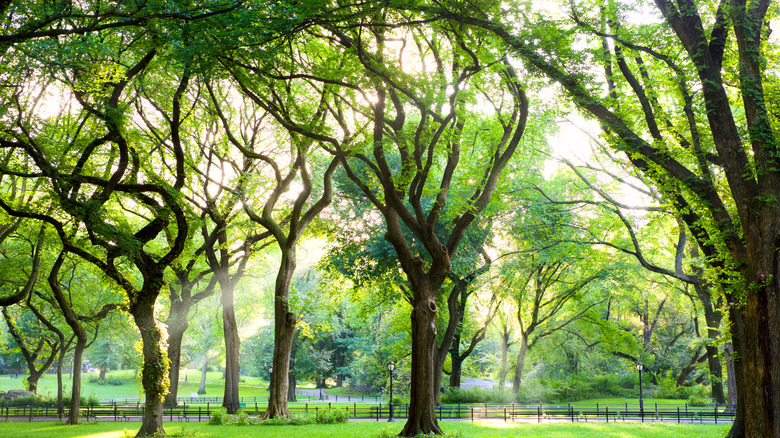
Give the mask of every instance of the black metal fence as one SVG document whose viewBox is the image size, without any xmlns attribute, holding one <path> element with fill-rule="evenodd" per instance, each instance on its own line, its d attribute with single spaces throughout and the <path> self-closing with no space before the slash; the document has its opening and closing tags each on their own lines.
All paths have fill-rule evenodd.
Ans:
<svg viewBox="0 0 780 438">
<path fill-rule="evenodd" d="M 708 405 L 704 406 L 647 404 L 643 409 L 627 404 L 595 404 L 590 405 L 496 404 L 447 404 L 436 407 L 437 416 L 441 420 L 502 420 L 506 422 L 519 421 L 569 421 L 573 422 L 586 421 L 612 422 L 617 421 L 657 421 L 683 423 L 720 423 L 734 421 L 735 407 L 731 405 Z M 357 403 L 309 402 L 290 404 L 290 411 L 294 414 L 315 414 L 322 409 L 336 409 L 345 410 L 351 419 L 380 421 L 389 417 L 389 405 L 380 403 Z M 107 421 L 137 421 L 141 419 L 144 407 L 142 402 L 124 403 L 119 400 L 81 407 L 81 415 L 84 419 Z M 51 404 L 33 405 L 10 405 L 2 403 L 0 407 L 0 416 L 7 421 L 47 421 L 68 416 L 67 406 L 60 415 L 56 406 Z M 177 406 L 164 406 L 163 413 L 167 421 L 207 421 L 214 410 L 221 407 L 221 400 L 217 403 L 198 399 L 199 403 L 188 403 L 184 401 Z M 241 403 L 241 408 L 250 415 L 262 415 L 268 399 L 255 398 L 253 402 L 247 399 Z M 408 417 L 409 404 L 395 404 L 393 414 L 397 420 Z"/>
</svg>

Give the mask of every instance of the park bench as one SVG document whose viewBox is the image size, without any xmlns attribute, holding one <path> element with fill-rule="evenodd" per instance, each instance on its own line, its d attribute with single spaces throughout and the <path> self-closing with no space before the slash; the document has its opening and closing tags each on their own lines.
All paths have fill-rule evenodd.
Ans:
<svg viewBox="0 0 780 438">
<path fill-rule="evenodd" d="M 570 406 L 560 406 L 556 407 L 550 407 L 544 408 L 543 412 L 546 418 L 559 417 L 573 417 L 577 416 L 577 412 Z"/>
</svg>

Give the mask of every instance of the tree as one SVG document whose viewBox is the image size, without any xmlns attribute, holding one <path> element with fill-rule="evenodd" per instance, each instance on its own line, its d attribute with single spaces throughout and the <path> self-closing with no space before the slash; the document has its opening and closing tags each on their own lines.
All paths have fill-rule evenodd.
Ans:
<svg viewBox="0 0 780 438">
<path fill-rule="evenodd" d="M 166 169 L 168 182 L 162 168 L 143 167 L 151 161 L 138 155 L 156 151 L 145 147 L 133 147 L 136 139 L 128 133 L 127 119 L 119 116 L 129 107 L 123 96 L 132 102 L 134 97 L 125 94 L 132 80 L 144 71 L 156 56 L 156 49 L 147 47 L 135 51 L 125 47 L 115 47 L 117 58 L 126 57 L 130 68 L 115 64 L 123 73 L 119 79 L 109 78 L 97 84 L 89 82 L 97 78 L 81 76 L 82 68 L 101 64 L 101 53 L 86 53 L 83 58 L 68 61 L 69 72 L 64 70 L 61 85 L 70 89 L 80 108 L 71 113 L 65 111 L 47 123 L 25 119 L 28 109 L 22 106 L 22 88 L 17 88 L 17 105 L 13 118 L 16 128 L 4 131 L 0 144 L 3 148 L 20 153 L 29 159 L 6 163 L 0 172 L 46 182 L 47 194 L 57 207 L 55 214 L 48 206 L 24 206 L 7 199 L 0 200 L 0 205 L 9 215 L 42 221 L 55 230 L 66 250 L 93 264 L 122 288 L 128 296 L 128 307 L 141 333 L 145 363 L 142 382 L 146 395 L 145 415 L 139 436 L 162 432 L 162 398 L 167 389 L 167 361 L 163 347 L 164 329 L 154 316 L 154 305 L 164 283 L 164 272 L 182 251 L 187 237 L 187 223 L 175 191 L 182 186 L 185 178 L 183 163 Z M 174 134 L 181 122 L 180 94 L 171 94 L 174 115 L 169 121 Z M 49 144 L 45 130 L 56 127 L 64 143 Z M 169 227 L 173 238 L 159 247 L 156 237 Z M 174 156 L 181 156 L 181 146 L 175 133 L 170 146 Z M 189 77 L 186 72 L 178 78 L 177 87 L 186 88 Z M 133 219 L 128 221 L 124 208 L 128 203 L 134 206 Z M 137 271 L 133 275 L 126 270 L 123 260 L 128 260 Z M 89 145 L 80 150 L 73 148 L 78 144 Z M 69 220 L 84 227 L 71 227 Z M 41 63 L 46 64 L 45 56 L 40 54 Z"/>
<path fill-rule="evenodd" d="M 269 402 L 263 418 L 289 417 L 288 401 L 290 359 L 297 317 L 289 308 L 289 295 L 292 279 L 296 269 L 296 252 L 299 242 L 310 223 L 330 204 L 332 197 L 331 177 L 340 164 L 336 157 L 328 160 L 317 157 L 313 139 L 300 133 L 302 125 L 309 129 L 322 129 L 326 112 L 325 93 L 304 82 L 291 84 L 276 78 L 285 77 L 287 66 L 282 62 L 275 64 L 262 56 L 249 60 L 234 59 L 226 56 L 223 60 L 241 92 L 260 110 L 266 112 L 273 117 L 273 121 L 263 122 L 264 116 L 258 116 L 254 129 L 282 135 L 283 140 L 270 144 L 263 144 L 260 137 L 236 135 L 212 89 L 210 91 L 215 109 L 221 120 L 230 144 L 246 157 L 263 163 L 268 166 L 271 179 L 259 172 L 244 175 L 252 180 L 247 184 L 254 192 L 252 197 L 243 192 L 240 199 L 245 213 L 252 222 L 264 228 L 278 246 L 281 257 L 274 289 L 274 355 Z M 299 96 L 304 93 L 319 97 L 312 102 L 299 100 Z M 301 188 L 288 199 L 283 196 L 295 186 Z M 325 170 L 320 174 L 312 171 L 316 162 Z M 315 186 L 317 176 L 323 181 Z"/>
<path fill-rule="evenodd" d="M 387 229 L 384 237 L 392 244 L 407 280 L 405 296 L 411 305 L 412 349 L 410 416 L 400 435 L 411 436 L 423 433 L 441 433 L 435 415 L 433 395 L 436 298 L 450 270 L 452 261 L 468 228 L 489 203 L 503 170 L 520 144 L 528 113 L 528 101 L 514 70 L 502 56 L 489 50 L 490 42 L 484 35 L 469 34 L 457 25 L 407 26 L 408 17 L 384 9 L 370 12 L 360 27 L 327 26 L 328 41 L 338 43 L 343 54 L 334 58 L 345 65 L 345 69 L 325 72 L 318 69 L 306 74 L 334 88 L 339 97 L 329 104 L 330 113 L 345 135 L 358 136 L 360 143 L 348 148 L 331 136 L 326 144 L 340 159 L 349 177 L 382 215 Z M 470 112 L 472 101 L 485 105 L 486 110 Z M 360 111 L 360 118 L 348 117 L 350 111 Z M 436 226 L 448 223 L 441 232 Z"/>
<path fill-rule="evenodd" d="M 600 122 L 613 149 L 625 152 L 628 160 L 655 182 L 685 222 L 726 295 L 736 360 L 738 401 L 737 416 L 729 436 L 780 436 L 780 366 L 772 359 L 780 349 L 777 339 L 762 335 L 778 331 L 780 314 L 769 309 L 777 309 L 780 287 L 777 275 L 778 195 L 780 191 L 774 95 L 778 81 L 766 66 L 776 51 L 767 38 L 770 1 L 701 3 L 656 0 L 656 16 L 663 19 L 662 25 L 625 23 L 620 18 L 631 5 L 614 2 L 590 8 L 583 3 L 571 3 L 572 19 L 541 26 L 539 21 L 521 29 L 488 19 L 482 11 L 471 9 L 467 15 L 436 9 L 435 15 L 484 28 L 501 37 L 520 59 L 561 85 L 573 102 Z M 570 43 L 569 36 L 587 36 L 593 44 L 579 52 Z M 603 64 L 605 75 L 598 77 L 581 73 L 593 61 Z M 726 84 L 735 84 L 737 93 L 728 94 Z M 531 31 L 544 28 L 547 33 Z"/>
<path fill-rule="evenodd" d="M 66 424 L 78 424 L 80 415 L 82 358 L 85 350 L 91 343 L 88 337 L 87 325 L 93 330 L 92 343 L 98 337 L 98 323 L 108 316 L 111 311 L 122 308 L 121 304 L 111 303 L 100 305 L 101 302 L 111 301 L 111 294 L 100 294 L 95 301 L 97 305 L 92 304 L 91 315 L 80 315 L 76 313 L 73 298 L 73 290 L 77 287 L 73 278 L 78 276 L 76 263 L 71 262 L 70 275 L 64 275 L 65 279 L 60 278 L 60 271 L 65 261 L 65 253 L 60 253 L 53 265 L 48 278 L 49 286 L 53 296 L 40 296 L 53 306 L 57 305 L 67 324 L 71 329 L 76 340 L 73 350 L 73 366 L 70 408 Z M 58 393 L 58 401 L 61 409 L 62 398 L 61 393 L 61 369 L 58 369 L 58 382 L 60 387 Z M 92 282 L 84 281 L 78 286 L 87 286 Z M 68 290 L 68 296 L 66 297 L 63 289 Z M 87 298 L 90 294 L 79 294 Z M 101 368 L 101 377 L 105 377 Z M 61 343 L 64 336 L 60 335 Z"/>
<path fill-rule="evenodd" d="M 53 332 L 38 320 L 37 316 L 30 312 L 19 313 L 10 311 L 8 307 L 3 307 L 1 311 L 9 332 L 15 341 L 25 360 L 28 370 L 28 375 L 25 381 L 27 389 L 33 393 L 37 393 L 37 383 L 40 378 L 53 363 L 59 353 L 59 340 Z"/>
<path fill-rule="evenodd" d="M 517 319 L 519 326 L 519 350 L 517 354 L 513 387 L 515 394 L 519 393 L 526 356 L 538 341 L 564 328 L 590 310 L 596 303 L 582 300 L 583 289 L 591 283 L 604 275 L 603 271 L 595 270 L 586 275 L 576 264 L 576 259 L 561 259 L 538 257 L 530 257 L 527 267 L 522 272 L 520 279 L 512 289 L 512 295 L 517 304 Z M 574 300 L 583 302 L 572 311 L 564 313 L 567 304 Z"/>
</svg>

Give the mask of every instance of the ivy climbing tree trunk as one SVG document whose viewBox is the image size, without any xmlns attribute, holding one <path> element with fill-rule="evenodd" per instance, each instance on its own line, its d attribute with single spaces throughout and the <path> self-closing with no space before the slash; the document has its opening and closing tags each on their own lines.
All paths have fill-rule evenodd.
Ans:
<svg viewBox="0 0 780 438">
<path fill-rule="evenodd" d="M 157 320 L 154 315 L 156 294 L 150 294 L 144 296 L 129 309 L 140 332 L 142 343 L 143 366 L 141 374 L 141 385 L 144 391 L 145 398 L 144 405 L 144 413 L 141 426 L 136 436 L 139 437 L 161 435 L 165 434 L 163 426 L 163 401 L 168 389 L 169 383 L 167 349 L 167 333 L 164 325 Z M 153 299 L 150 295 L 155 295 Z"/>
</svg>

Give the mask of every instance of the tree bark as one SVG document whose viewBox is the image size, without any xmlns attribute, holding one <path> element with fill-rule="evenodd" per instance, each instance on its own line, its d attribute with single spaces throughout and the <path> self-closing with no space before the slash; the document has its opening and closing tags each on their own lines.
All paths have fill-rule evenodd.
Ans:
<svg viewBox="0 0 780 438">
<path fill-rule="evenodd" d="M 168 389 L 168 364 L 166 347 L 167 337 L 165 326 L 157 321 L 154 315 L 154 310 L 157 293 L 142 293 L 136 305 L 131 308 L 131 313 L 140 332 L 142 341 L 143 368 L 141 382 L 145 397 L 144 412 L 141 426 L 136 437 L 164 435 L 163 420 L 163 401 Z"/>
<path fill-rule="evenodd" d="M 83 353 L 87 344 L 86 331 L 82 333 L 77 333 L 76 345 L 74 351 L 71 394 L 70 408 L 66 424 L 74 425 L 79 423 L 81 380 L 82 376 L 81 369 Z"/>
<path fill-rule="evenodd" d="M 498 388 L 502 390 L 506 388 L 506 378 L 509 372 L 508 361 L 508 356 L 509 348 L 515 343 L 510 341 L 511 335 L 511 330 L 507 324 L 503 324 L 501 335 L 501 353 Z"/>
<path fill-rule="evenodd" d="M 240 407 L 239 386 L 239 357 L 240 341 L 235 314 L 234 303 L 234 294 L 233 281 L 227 280 L 225 286 L 220 282 L 224 337 L 225 343 L 225 375 L 223 405 L 230 414 L 235 414 Z"/>
<path fill-rule="evenodd" d="M 206 390 L 207 368 L 210 359 L 208 355 L 208 350 L 204 350 L 201 375 L 199 387 L 198 392 L 199 395 L 203 395 L 207 393 Z"/>
<path fill-rule="evenodd" d="M 178 406 L 178 391 L 181 363 L 181 346 L 183 341 L 183 337 L 188 327 L 187 316 L 189 312 L 189 305 L 183 306 L 178 303 L 172 303 L 170 316 L 168 320 L 168 343 L 167 352 L 170 363 L 169 376 L 170 386 L 169 391 L 165 397 L 165 405 L 171 405 Z"/>
<path fill-rule="evenodd" d="M 465 356 L 462 357 L 459 353 L 460 342 L 458 333 L 456 335 L 451 348 L 452 354 L 450 355 L 451 363 L 451 369 L 449 382 L 449 386 L 452 387 L 460 388 L 462 377 L 462 365 L 465 359 Z"/>
<path fill-rule="evenodd" d="M 411 373 L 409 417 L 400 435 L 409 437 L 424 434 L 443 434 L 436 419 L 434 389 L 434 363 L 436 340 L 436 333 L 435 320 L 437 309 L 434 289 L 415 290 L 415 303 L 411 315 L 412 341 L 412 366 Z"/>
<path fill-rule="evenodd" d="M 434 402 L 435 406 L 440 405 L 441 395 L 441 384 L 443 376 L 443 368 L 453 343 L 453 339 L 462 319 L 462 315 L 465 308 L 465 302 L 466 298 L 464 295 L 469 281 L 461 279 L 456 279 L 447 299 L 448 314 L 447 325 L 439 346 L 435 348 L 433 376 L 434 377 L 433 386 Z"/>
<path fill-rule="evenodd" d="M 262 418 L 288 417 L 291 415 L 288 408 L 288 396 L 290 360 L 297 318 L 294 313 L 289 312 L 288 298 L 292 277 L 296 267 L 296 257 L 295 245 L 282 250 L 282 257 L 275 285 L 274 314 L 274 337 L 273 370 L 271 377 L 268 406 Z"/>
<path fill-rule="evenodd" d="M 780 271 L 778 267 L 777 235 L 780 227 L 767 225 L 757 228 L 762 231 L 755 239 L 748 238 L 748 255 L 747 272 L 755 272 L 757 278 L 751 279 L 754 285 L 746 290 L 746 304 L 740 311 L 744 319 L 743 347 L 744 353 L 742 357 L 744 384 L 738 398 L 744 401 L 746 437 L 780 437 L 780 337 L 772 335 L 780 332 L 780 304 L 778 297 L 780 290 Z M 759 216 L 759 222 L 765 221 L 770 222 L 778 218 L 764 219 Z"/>
<path fill-rule="evenodd" d="M 724 356 L 726 361 L 727 379 L 727 404 L 732 405 L 736 405 L 737 401 L 736 374 L 734 362 L 734 350 L 731 342 L 727 342 L 724 346 Z"/>
<path fill-rule="evenodd" d="M 719 404 L 726 404 L 726 399 L 723 384 L 723 372 L 721 363 L 716 344 L 717 340 L 720 335 L 720 327 L 722 319 L 721 313 L 713 307 L 710 289 L 698 284 L 694 284 L 694 289 L 698 298 L 701 303 L 707 325 L 707 336 L 711 341 L 712 345 L 706 345 L 707 358 L 710 375 L 711 393 L 714 401 Z M 695 255 L 698 256 L 698 250 Z"/>
<path fill-rule="evenodd" d="M 519 395 L 520 386 L 522 382 L 522 378 L 525 361 L 529 349 L 528 340 L 528 333 L 522 332 L 520 340 L 520 348 L 516 356 L 515 371 L 513 382 L 513 392 L 516 397 Z"/>
</svg>

